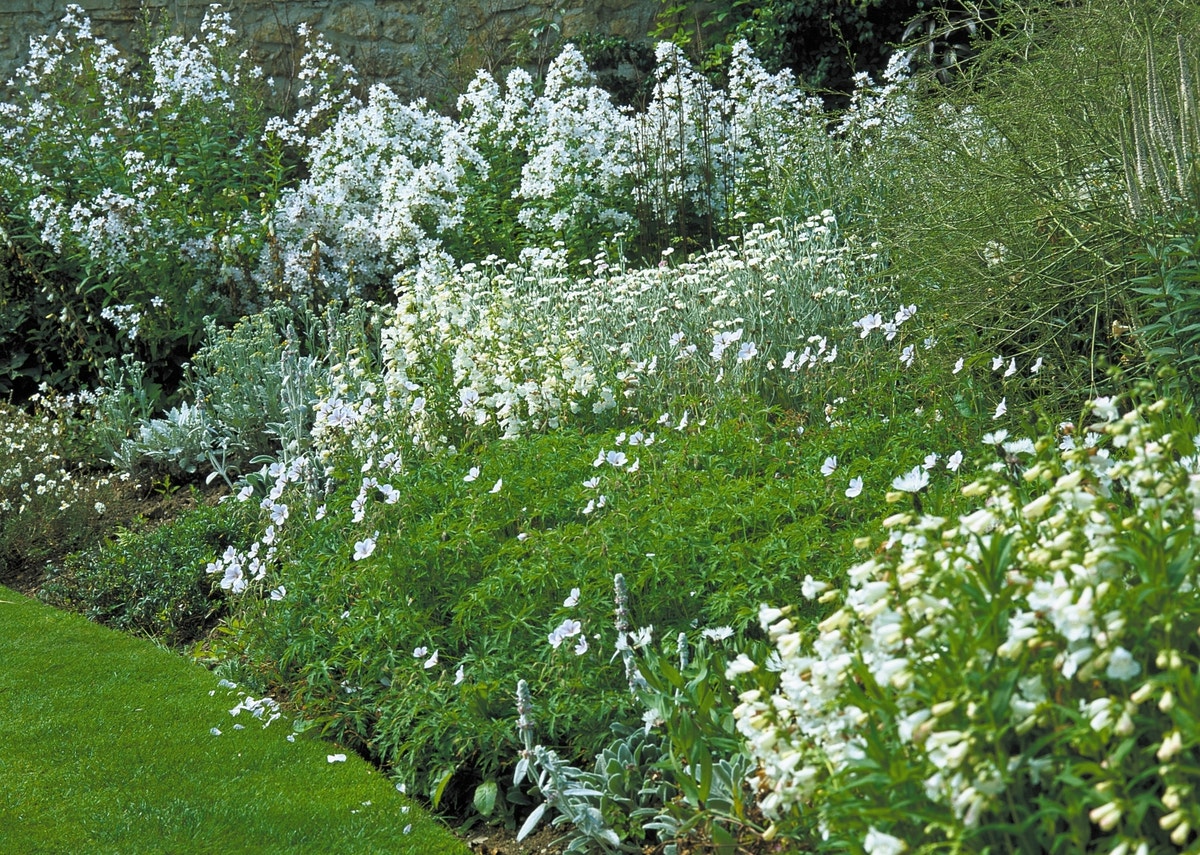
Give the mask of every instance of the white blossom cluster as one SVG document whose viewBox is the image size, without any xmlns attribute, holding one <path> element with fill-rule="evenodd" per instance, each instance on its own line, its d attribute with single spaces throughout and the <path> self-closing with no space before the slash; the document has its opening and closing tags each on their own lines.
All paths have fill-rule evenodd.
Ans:
<svg viewBox="0 0 1200 855">
<path fill-rule="evenodd" d="M 0 515 L 5 523 L 38 531 L 41 524 L 73 508 L 103 516 L 106 507 L 97 499 L 119 480 L 128 480 L 128 474 L 121 476 L 92 473 L 67 467 L 64 445 L 70 430 L 68 422 L 81 416 L 78 398 L 38 395 L 34 399 L 41 411 L 33 415 L 6 404 L 0 404 Z"/>
<path fill-rule="evenodd" d="M 777 671 L 777 689 L 768 680 L 744 692 L 734 716 L 761 768 L 761 807 L 777 821 L 800 809 L 816 811 L 825 835 L 860 840 L 873 833 L 916 848 L 941 833 L 961 844 L 988 816 L 1004 818 L 1005 805 L 1045 788 L 1063 762 L 1094 763 L 1078 798 L 1096 827 L 1095 852 L 1144 851 L 1161 827 L 1182 848 L 1197 817 L 1179 810 L 1192 788 L 1186 765 L 1194 761 L 1195 734 L 1183 740 L 1173 710 L 1172 674 L 1188 675 L 1188 662 L 1175 647 L 1194 643 L 1200 606 L 1195 561 L 1188 560 L 1156 575 L 1153 549 L 1140 563 L 1131 550 L 1148 549 L 1133 531 L 1165 540 L 1167 555 L 1200 535 L 1200 460 L 1189 443 L 1151 426 L 1150 415 L 1163 410 L 1165 401 L 1121 416 L 1109 399 L 1096 400 L 1090 438 L 1102 437 L 1114 454 L 1066 437 L 1057 451 L 1048 440 L 1038 445 L 1042 456 L 1015 480 L 1003 461 L 962 492 L 985 500 L 980 508 L 955 520 L 899 512 L 885 522 L 891 536 L 876 556 L 852 568 L 842 606 L 809 632 L 799 628 L 784 609 L 762 607 L 759 620 L 776 648 L 769 663 L 757 663 L 742 655 L 728 669 L 728 677 Z M 902 775 L 894 782 L 921 781 L 926 804 L 913 809 L 920 816 L 942 815 L 937 827 L 892 816 L 894 839 L 849 808 L 838 809 L 839 794 L 859 786 L 873 770 Z M 1164 796 L 1145 818 L 1131 810 L 1145 775 L 1154 775 Z M 1128 757 L 1121 745 L 1134 734 L 1150 747 L 1149 756 Z M 805 595 L 832 603 L 839 593 L 818 582 L 805 586 Z M 1025 483 L 1047 483 L 1045 491 L 1028 499 Z M 1133 506 L 1122 510 L 1110 503 L 1117 492 Z M 1156 698 L 1161 715 L 1146 713 L 1147 701 Z M 1160 613 L 1164 596 L 1176 620 Z"/>
<path fill-rule="evenodd" d="M 459 185 L 468 169 L 486 176 L 488 167 L 453 120 L 435 113 L 422 102 L 406 104 L 388 87 L 379 83 L 371 88 L 367 105 L 345 108 L 310 146 L 309 177 L 282 195 L 271 217 L 273 241 L 263 252 L 258 275 L 263 284 L 277 282 L 302 295 L 317 292 L 340 294 L 356 292 L 362 285 L 388 281 L 392 272 L 414 267 L 420 259 L 440 249 L 441 238 L 460 224 L 470 201 Z"/>
</svg>

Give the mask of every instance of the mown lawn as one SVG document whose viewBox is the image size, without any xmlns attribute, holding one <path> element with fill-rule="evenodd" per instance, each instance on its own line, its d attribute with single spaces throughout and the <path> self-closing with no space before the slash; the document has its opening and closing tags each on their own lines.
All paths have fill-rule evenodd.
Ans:
<svg viewBox="0 0 1200 855">
<path fill-rule="evenodd" d="M 209 672 L 152 643 L 90 623 L 85 619 L 40 604 L 0 587 L 0 730 L 4 735 L 0 759 L 0 851 L 18 853 L 316 853 L 464 853 L 466 847 L 363 760 L 307 733 L 294 736 L 286 715 L 265 728 L 247 711 L 229 715 L 241 698 Z M 329 762 L 329 756 L 344 753 L 345 762 Z"/>
</svg>

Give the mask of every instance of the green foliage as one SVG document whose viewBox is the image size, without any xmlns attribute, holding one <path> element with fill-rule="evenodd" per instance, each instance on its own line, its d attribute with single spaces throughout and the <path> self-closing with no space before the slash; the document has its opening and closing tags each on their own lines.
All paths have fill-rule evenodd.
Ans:
<svg viewBox="0 0 1200 855">
<path fill-rule="evenodd" d="M 45 602 L 85 614 L 91 619 L 122 630 L 155 637 L 172 646 L 187 645 L 212 627 L 225 611 L 226 602 L 214 579 L 205 572 L 207 567 L 226 547 L 249 545 L 254 517 L 243 504 L 228 502 L 213 506 L 200 504 L 177 519 L 147 530 L 123 529 L 102 545 L 68 556 L 58 567 L 51 567 L 39 595 Z"/>
<path fill-rule="evenodd" d="M 1030 4 L 1006 7 L 965 75 L 944 86 L 931 79 L 889 95 L 906 115 L 902 132 L 882 138 L 875 149 L 864 150 L 861 177 L 873 183 L 859 195 L 872 199 L 863 225 L 881 238 L 902 294 L 934 294 L 955 308 L 948 329 L 972 329 L 982 348 L 1026 352 L 1038 349 L 1075 375 L 1063 378 L 1064 397 L 1070 389 L 1098 389 L 1105 379 L 1095 366 L 1128 358 L 1126 343 L 1108 331 L 1130 326 L 1133 308 L 1129 282 L 1140 273 L 1130 259 L 1139 247 L 1157 241 L 1156 227 L 1134 217 L 1122 154 L 1133 104 L 1113 95 L 1146 85 L 1146 43 L 1155 44 L 1161 57 L 1174 54 L 1176 33 L 1194 31 L 1198 22 L 1193 4 Z"/>
<path fill-rule="evenodd" d="M 1133 281 L 1133 292 L 1141 296 L 1139 302 L 1146 320 L 1136 333 L 1144 339 L 1148 357 L 1153 366 L 1167 370 L 1169 377 L 1167 384 L 1194 399 L 1199 390 L 1196 377 L 1200 377 L 1200 240 L 1193 227 L 1159 247 L 1150 247 L 1139 260 L 1152 272 Z"/>
</svg>

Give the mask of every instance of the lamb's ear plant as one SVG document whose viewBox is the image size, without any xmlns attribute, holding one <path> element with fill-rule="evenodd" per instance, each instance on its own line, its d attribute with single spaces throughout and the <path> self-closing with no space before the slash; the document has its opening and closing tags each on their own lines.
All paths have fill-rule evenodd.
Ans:
<svg viewBox="0 0 1200 855">
<path fill-rule="evenodd" d="M 940 852 L 947 848 L 1090 852 L 1172 851 L 1193 846 L 1200 818 L 1193 795 L 1197 744 L 1193 672 L 1200 662 L 1196 566 L 1200 472 L 1195 419 L 1165 398 L 1122 410 L 1108 398 L 1096 400 L 1077 423 L 1040 437 L 1032 465 L 1016 469 L 1000 459 L 962 490 L 979 508 L 949 519 L 902 509 L 884 522 L 889 534 L 873 555 L 849 570 L 849 588 L 820 594 L 822 601 L 843 604 L 810 631 L 784 609 L 763 607 L 760 620 L 776 649 L 775 664 L 743 658 L 727 672 L 743 692 L 735 717 L 760 767 L 761 807 L 773 824 L 769 833 L 827 848 L 865 845 L 868 851 Z M 814 820 L 823 830 L 819 841 L 810 836 Z"/>
</svg>

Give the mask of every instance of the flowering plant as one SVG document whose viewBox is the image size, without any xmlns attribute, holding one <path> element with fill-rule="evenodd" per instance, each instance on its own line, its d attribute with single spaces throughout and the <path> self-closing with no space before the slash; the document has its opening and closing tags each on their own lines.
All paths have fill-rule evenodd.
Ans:
<svg viewBox="0 0 1200 855">
<path fill-rule="evenodd" d="M 1166 400 L 1120 414 L 1110 399 L 1097 399 L 1091 409 L 1098 420 L 1079 443 L 1073 433 L 1037 441 L 1037 458 L 1026 469 L 1007 453 L 962 493 L 983 501 L 978 509 L 952 520 L 902 511 L 885 521 L 890 535 L 875 556 L 852 568 L 843 605 L 807 634 L 794 625 L 784 609 L 763 607 L 759 619 L 777 648 L 771 663 L 734 662 L 728 676 L 749 681 L 735 715 L 761 766 L 761 807 L 776 823 L 773 833 L 796 833 L 811 823 L 827 843 L 874 852 L 980 850 L 1144 853 L 1193 846 L 1200 815 L 1193 795 L 1197 745 L 1194 674 L 1200 655 L 1196 552 L 1200 528 L 1200 470 L 1191 421 L 1174 417 Z M 840 594 L 810 590 L 825 603 Z"/>
</svg>

